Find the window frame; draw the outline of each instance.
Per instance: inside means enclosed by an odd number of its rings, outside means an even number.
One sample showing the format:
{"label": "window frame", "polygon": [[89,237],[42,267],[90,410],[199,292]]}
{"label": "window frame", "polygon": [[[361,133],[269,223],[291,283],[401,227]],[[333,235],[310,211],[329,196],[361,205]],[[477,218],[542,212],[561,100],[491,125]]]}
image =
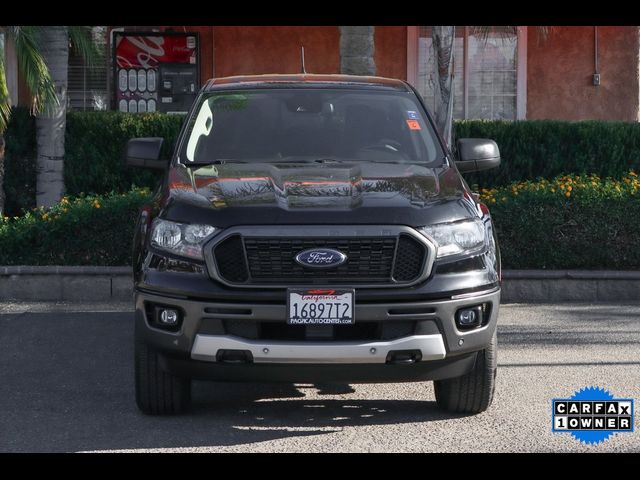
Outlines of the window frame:
{"label": "window frame", "polygon": [[[517,33],[516,62],[516,116],[515,120],[521,120],[526,119],[527,101],[527,52],[528,26],[517,26]],[[417,84],[419,64],[418,52],[419,34],[419,26],[407,26],[407,81],[413,85]],[[469,119],[468,114],[468,91],[469,79],[468,56],[468,41],[470,30],[469,26],[464,26],[463,49],[464,53],[463,60],[463,90],[464,94],[463,105],[464,119]]]}

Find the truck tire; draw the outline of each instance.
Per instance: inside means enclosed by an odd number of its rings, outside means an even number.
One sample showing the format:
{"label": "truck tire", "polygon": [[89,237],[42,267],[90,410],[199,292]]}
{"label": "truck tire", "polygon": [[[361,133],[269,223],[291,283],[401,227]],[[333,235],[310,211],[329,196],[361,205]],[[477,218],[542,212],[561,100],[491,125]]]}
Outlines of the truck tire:
{"label": "truck tire", "polygon": [[191,398],[191,379],[178,377],[162,370],[158,364],[158,354],[153,348],[142,342],[136,341],[135,346],[135,380],[136,402],[139,409],[146,414],[159,415],[177,414],[183,412],[189,407]]}
{"label": "truck tire", "polygon": [[434,388],[437,405],[441,408],[451,412],[476,414],[485,411],[492,403],[495,387],[497,368],[497,338],[495,332],[487,348],[479,352],[473,370],[463,376],[444,380],[434,381]]}

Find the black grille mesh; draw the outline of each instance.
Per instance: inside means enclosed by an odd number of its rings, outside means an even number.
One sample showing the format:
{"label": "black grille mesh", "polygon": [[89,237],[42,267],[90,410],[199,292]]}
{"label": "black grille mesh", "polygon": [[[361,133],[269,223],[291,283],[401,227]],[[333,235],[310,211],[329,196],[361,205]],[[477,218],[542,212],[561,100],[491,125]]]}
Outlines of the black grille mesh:
{"label": "black grille mesh", "polygon": [[[340,280],[352,280],[364,282],[386,282],[390,279],[396,240],[396,238],[348,238],[344,239],[304,238],[244,238],[244,241],[251,279],[263,282],[307,283],[311,281],[333,279]],[[296,255],[302,251],[314,248],[330,248],[339,250],[348,257],[346,264],[330,269],[318,269],[304,268],[295,261]]]}
{"label": "black grille mesh", "polygon": [[245,283],[248,279],[248,273],[244,257],[244,253],[241,236],[237,235],[233,235],[223,241],[215,247],[214,254],[220,275],[228,281],[235,283]]}
{"label": "black grille mesh", "polygon": [[393,277],[396,281],[405,282],[413,280],[419,276],[422,271],[425,258],[426,251],[425,247],[416,240],[408,235],[400,235],[398,243],[398,249],[393,273]]}

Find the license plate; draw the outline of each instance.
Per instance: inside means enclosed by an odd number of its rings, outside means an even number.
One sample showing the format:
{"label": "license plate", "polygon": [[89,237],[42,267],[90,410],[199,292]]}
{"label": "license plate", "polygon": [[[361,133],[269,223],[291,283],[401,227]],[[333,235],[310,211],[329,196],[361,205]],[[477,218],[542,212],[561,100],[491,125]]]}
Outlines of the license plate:
{"label": "license plate", "polygon": [[354,309],[354,290],[317,289],[299,290],[289,290],[288,291],[288,309],[287,324],[309,325],[324,324],[354,324],[354,319],[353,313]]}

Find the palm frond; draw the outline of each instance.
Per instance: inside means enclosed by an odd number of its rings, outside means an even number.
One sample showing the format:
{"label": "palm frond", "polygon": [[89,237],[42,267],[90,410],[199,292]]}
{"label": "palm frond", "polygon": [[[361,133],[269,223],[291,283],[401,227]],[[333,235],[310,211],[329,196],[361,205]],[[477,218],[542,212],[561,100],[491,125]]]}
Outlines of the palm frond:
{"label": "palm frond", "polygon": [[0,38],[0,136],[5,131],[8,123],[11,110],[11,100],[9,96],[8,87],[6,81],[4,60],[5,56],[4,43]]}
{"label": "palm frond", "polygon": [[59,105],[59,101],[55,89],[55,85],[51,76],[48,68],[40,52],[38,41],[39,31],[40,27],[13,26],[8,28],[7,32],[12,36],[15,43],[17,59],[18,65],[28,89],[34,97],[34,101],[32,105],[32,112],[35,113],[46,111],[55,106]]}
{"label": "palm frond", "polygon": [[98,48],[94,40],[91,27],[87,26],[69,26],[68,29],[70,39],[74,49],[80,54],[87,66],[93,66],[101,60],[102,60],[102,53]]}

